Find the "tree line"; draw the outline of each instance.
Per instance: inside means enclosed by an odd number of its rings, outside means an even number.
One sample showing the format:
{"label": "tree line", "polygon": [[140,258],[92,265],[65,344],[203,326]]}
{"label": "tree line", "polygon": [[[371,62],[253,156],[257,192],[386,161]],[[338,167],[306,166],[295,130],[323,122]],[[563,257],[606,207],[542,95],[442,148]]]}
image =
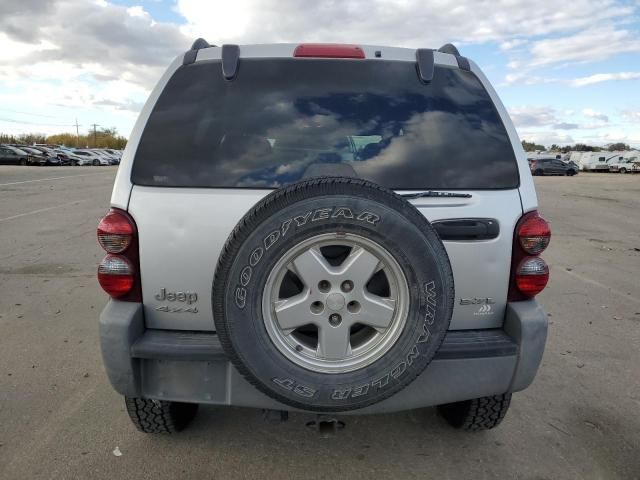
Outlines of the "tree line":
{"label": "tree line", "polygon": [[107,148],[120,150],[126,146],[127,140],[126,138],[118,134],[116,128],[103,128],[95,130],[97,132],[90,132],[78,136],[72,133],[64,133],[51,135],[47,135],[39,133],[28,133],[15,135],[0,133],[0,143],[9,144],[19,144],[30,145],[38,143],[61,145],[78,148]]}
{"label": "tree line", "polygon": [[548,149],[543,145],[538,144],[524,140],[522,140],[522,145],[525,151],[552,151],[566,153],[573,151],[578,151],[582,152],[591,151],[595,152],[604,151],[627,151],[632,149],[629,145],[622,142],[613,143],[603,147],[593,146],[580,143],[573,145],[560,146],[556,144],[552,144]]}

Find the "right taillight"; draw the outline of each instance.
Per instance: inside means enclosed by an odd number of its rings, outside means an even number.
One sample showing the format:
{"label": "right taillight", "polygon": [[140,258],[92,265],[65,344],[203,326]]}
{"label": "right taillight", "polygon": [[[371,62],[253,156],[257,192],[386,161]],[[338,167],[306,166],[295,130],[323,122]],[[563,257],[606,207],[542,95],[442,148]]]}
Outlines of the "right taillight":
{"label": "right taillight", "polygon": [[140,283],[137,232],[135,222],[126,212],[116,209],[111,209],[101,220],[97,229],[97,235],[99,244],[108,254],[101,262],[98,267],[97,277],[102,289],[112,297],[124,301],[141,302],[141,287]]}
{"label": "right taillight", "polygon": [[533,255],[538,255],[545,250],[549,243],[551,235],[551,231],[547,222],[535,212],[535,214],[528,217],[523,223],[518,226],[517,233],[520,244],[526,253]]}
{"label": "right taillight", "polygon": [[516,225],[513,246],[510,284],[508,297],[509,301],[517,301],[530,299],[542,291],[548,282],[549,274],[549,269],[545,261],[538,256],[547,248],[551,235],[549,225],[536,211],[532,211],[524,215]]}

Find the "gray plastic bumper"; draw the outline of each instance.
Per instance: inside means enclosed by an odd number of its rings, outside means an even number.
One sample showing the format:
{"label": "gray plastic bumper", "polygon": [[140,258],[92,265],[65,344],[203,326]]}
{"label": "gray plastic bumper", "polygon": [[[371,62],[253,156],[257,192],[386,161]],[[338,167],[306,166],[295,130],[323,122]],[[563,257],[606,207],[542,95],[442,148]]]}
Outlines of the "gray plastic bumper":
{"label": "gray plastic bumper", "polygon": [[[214,333],[153,330],[145,330],[142,304],[110,300],[100,316],[101,347],[106,370],[112,386],[122,395],[188,402],[287,410],[292,409],[263,394],[245,380],[227,359]],[[407,387],[392,397],[367,408],[347,413],[366,414],[407,410],[524,389],[533,381],[543,354],[547,332],[547,316],[535,300],[508,304],[503,329],[450,331],[438,353],[426,370]]]}

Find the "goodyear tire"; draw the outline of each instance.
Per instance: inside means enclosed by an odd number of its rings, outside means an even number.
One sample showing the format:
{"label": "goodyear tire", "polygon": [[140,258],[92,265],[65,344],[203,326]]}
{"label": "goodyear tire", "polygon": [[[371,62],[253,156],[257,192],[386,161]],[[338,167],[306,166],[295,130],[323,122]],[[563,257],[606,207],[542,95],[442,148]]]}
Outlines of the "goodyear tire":
{"label": "goodyear tire", "polygon": [[262,392],[289,406],[310,411],[338,412],[362,408],[392,396],[410,383],[426,368],[441,345],[452,315],[454,292],[453,274],[445,248],[431,225],[415,207],[395,193],[363,180],[327,177],[304,181],[273,192],[255,206],[238,224],[228,239],[218,262],[213,286],[212,303],[216,328],[223,348],[240,373]]}

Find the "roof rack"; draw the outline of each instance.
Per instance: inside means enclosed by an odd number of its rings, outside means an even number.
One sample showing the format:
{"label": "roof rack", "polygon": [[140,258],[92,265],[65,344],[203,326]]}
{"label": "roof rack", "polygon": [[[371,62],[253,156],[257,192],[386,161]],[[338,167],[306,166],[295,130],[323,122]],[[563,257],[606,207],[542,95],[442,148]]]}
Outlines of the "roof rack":
{"label": "roof rack", "polygon": [[450,43],[446,43],[438,49],[438,52],[444,53],[451,54],[455,56],[460,56],[460,54],[458,50],[454,45]]}
{"label": "roof rack", "polygon": [[191,49],[187,51],[184,55],[183,60],[183,65],[191,64],[195,62],[197,56],[198,50],[211,47],[216,45],[210,45],[207,41],[202,38],[198,38],[193,42]]}
{"label": "roof rack", "polygon": [[459,68],[466,71],[470,71],[470,65],[469,60],[465,57],[461,56],[458,49],[452,43],[448,43],[441,46],[438,50],[438,52],[454,55],[456,58]]}

